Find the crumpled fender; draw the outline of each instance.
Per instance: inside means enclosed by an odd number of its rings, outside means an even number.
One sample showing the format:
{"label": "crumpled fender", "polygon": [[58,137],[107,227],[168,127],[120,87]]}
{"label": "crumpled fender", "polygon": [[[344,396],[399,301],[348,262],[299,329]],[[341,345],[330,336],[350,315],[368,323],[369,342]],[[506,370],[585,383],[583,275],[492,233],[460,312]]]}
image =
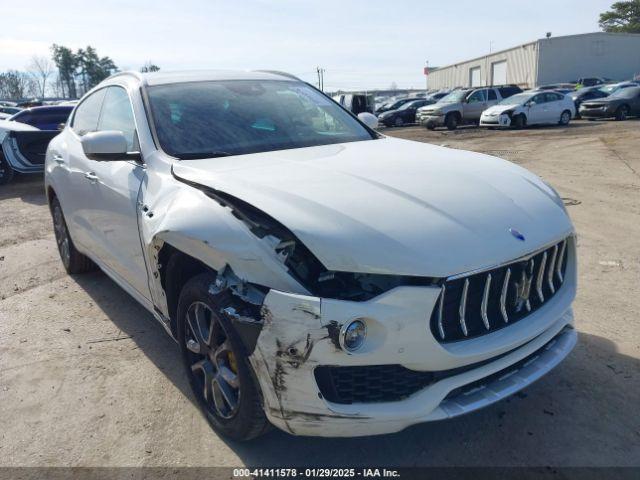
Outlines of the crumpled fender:
{"label": "crumpled fender", "polygon": [[145,198],[143,204],[147,211],[141,210],[139,227],[150,280],[150,289],[153,302],[163,315],[169,317],[166,298],[160,279],[158,254],[165,243],[198,260],[216,271],[221,271],[227,264],[239,278],[252,283],[289,292],[308,293],[289,273],[285,265],[278,259],[268,238],[259,239],[233,214],[231,209],[222,205],[198,189],[166,179],[157,183],[164,186],[155,193],[151,187],[155,183],[151,177],[141,190],[140,198]]}

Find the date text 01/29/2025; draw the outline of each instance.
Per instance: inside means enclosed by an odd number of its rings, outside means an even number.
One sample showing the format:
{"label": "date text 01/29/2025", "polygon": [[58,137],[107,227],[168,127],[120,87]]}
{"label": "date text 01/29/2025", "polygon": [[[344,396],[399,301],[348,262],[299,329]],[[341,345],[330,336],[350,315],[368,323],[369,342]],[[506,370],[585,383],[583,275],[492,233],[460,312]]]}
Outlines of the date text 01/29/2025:
{"label": "date text 01/29/2025", "polygon": [[396,478],[400,477],[400,473],[396,470],[383,468],[364,468],[360,469],[350,468],[305,468],[304,470],[293,468],[262,468],[250,469],[233,469],[233,478],[240,478],[246,477],[253,478],[294,478],[298,477],[305,478],[355,478],[359,477],[366,478]]}

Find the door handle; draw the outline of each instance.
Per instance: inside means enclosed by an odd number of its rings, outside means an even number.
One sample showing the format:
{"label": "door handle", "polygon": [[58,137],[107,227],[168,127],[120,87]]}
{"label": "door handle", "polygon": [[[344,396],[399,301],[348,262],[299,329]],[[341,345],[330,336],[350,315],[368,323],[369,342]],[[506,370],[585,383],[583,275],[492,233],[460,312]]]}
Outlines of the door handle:
{"label": "door handle", "polygon": [[96,183],[99,180],[97,175],[93,172],[85,172],[84,175],[84,177],[92,183]]}
{"label": "door handle", "polygon": [[57,154],[53,154],[53,159],[57,164],[61,165],[65,163],[64,159],[61,155]]}

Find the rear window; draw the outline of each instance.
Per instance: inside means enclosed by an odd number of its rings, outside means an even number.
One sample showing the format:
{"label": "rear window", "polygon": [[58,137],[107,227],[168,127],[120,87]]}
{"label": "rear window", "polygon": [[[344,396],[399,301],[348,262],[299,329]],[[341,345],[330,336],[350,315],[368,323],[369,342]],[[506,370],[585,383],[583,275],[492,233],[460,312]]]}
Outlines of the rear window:
{"label": "rear window", "polygon": [[523,91],[520,88],[516,87],[502,87],[498,89],[502,98],[507,98]]}

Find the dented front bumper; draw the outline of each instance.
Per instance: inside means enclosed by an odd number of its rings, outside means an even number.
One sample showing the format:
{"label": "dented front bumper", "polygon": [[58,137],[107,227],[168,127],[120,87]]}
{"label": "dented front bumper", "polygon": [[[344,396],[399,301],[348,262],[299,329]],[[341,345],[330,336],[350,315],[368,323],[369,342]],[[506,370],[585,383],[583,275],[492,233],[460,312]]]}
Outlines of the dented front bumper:
{"label": "dented front bumper", "polygon": [[[417,423],[448,418],[480,408],[508,396],[539,378],[567,355],[576,342],[571,304],[576,289],[572,287],[560,290],[553,301],[531,314],[526,320],[478,338],[447,344],[439,344],[429,329],[429,319],[439,294],[439,288],[406,286],[396,288],[367,302],[342,301],[271,291],[267,294],[263,306],[263,327],[250,358],[263,394],[266,414],[273,424],[292,434],[323,436],[360,436],[395,432]],[[439,372],[459,369],[404,398],[394,401],[341,404],[333,403],[324,398],[314,375],[314,368],[321,366],[364,366],[368,365],[401,365],[410,370]],[[341,326],[358,317],[367,323],[367,339],[362,348],[351,354],[340,349],[338,337]],[[487,383],[478,388],[477,382],[486,379]],[[464,391],[472,383],[472,392]]]}

